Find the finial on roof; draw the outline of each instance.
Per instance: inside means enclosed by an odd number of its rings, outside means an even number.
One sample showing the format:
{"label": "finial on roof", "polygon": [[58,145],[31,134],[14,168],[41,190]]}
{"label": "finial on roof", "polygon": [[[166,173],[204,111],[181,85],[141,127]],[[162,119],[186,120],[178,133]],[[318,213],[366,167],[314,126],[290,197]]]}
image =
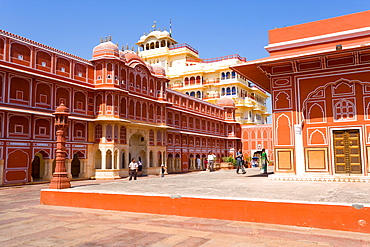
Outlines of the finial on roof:
{"label": "finial on roof", "polygon": [[172,37],[172,19],[170,19],[170,31],[169,34],[170,32],[170,37]]}
{"label": "finial on roof", "polygon": [[132,46],[131,50],[134,51],[134,46]]}
{"label": "finial on roof", "polygon": [[121,50],[124,51],[124,45],[122,45]]}
{"label": "finial on roof", "polygon": [[129,50],[129,46],[130,45],[126,44],[126,50]]}
{"label": "finial on roof", "polygon": [[116,46],[119,47],[118,41],[117,43],[116,41]]}
{"label": "finial on roof", "polygon": [[101,36],[100,40],[100,43],[103,43],[103,38]]}
{"label": "finial on roof", "polygon": [[112,37],[113,36],[109,35],[109,41],[112,41]]}
{"label": "finial on roof", "polygon": [[108,42],[108,37],[106,35],[105,39],[105,42]]}
{"label": "finial on roof", "polygon": [[154,28],[155,31],[156,25],[156,21],[154,21],[154,25],[153,23],[152,28]]}

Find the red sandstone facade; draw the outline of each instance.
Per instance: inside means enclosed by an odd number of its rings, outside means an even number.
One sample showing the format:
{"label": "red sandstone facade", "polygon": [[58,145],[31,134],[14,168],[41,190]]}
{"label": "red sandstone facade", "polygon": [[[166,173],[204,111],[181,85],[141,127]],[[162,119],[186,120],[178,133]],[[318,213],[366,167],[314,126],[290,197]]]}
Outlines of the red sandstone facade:
{"label": "red sandstone facade", "polygon": [[204,158],[209,151],[215,152],[218,157],[226,156],[240,147],[241,127],[235,120],[235,106],[229,102],[219,102],[219,105],[214,105],[165,88],[167,80],[163,67],[147,64],[132,51],[120,51],[116,45],[109,41],[104,42],[94,48],[92,61],[86,60],[5,31],[0,31],[0,180],[0,184],[24,183],[36,180],[50,180],[55,167],[55,135],[53,112],[62,101],[69,108],[70,114],[66,139],[66,157],[67,171],[72,178],[115,178],[126,176],[130,157],[142,157],[145,174],[158,174],[162,163],[167,165],[168,172],[182,172],[196,169],[195,162],[196,157]]}
{"label": "red sandstone facade", "polygon": [[269,31],[269,45],[265,48],[270,52],[270,57],[241,64],[232,68],[271,93],[273,106],[273,147],[275,151],[275,175],[270,177],[277,179],[283,179],[345,181],[369,181],[370,159],[370,73],[370,11],[288,27],[276,29]]}
{"label": "red sandstone facade", "polygon": [[255,152],[265,149],[268,156],[269,160],[274,161],[274,155],[272,143],[272,124],[265,124],[263,125],[242,125],[242,134],[243,152],[245,159],[249,160],[253,157]]}

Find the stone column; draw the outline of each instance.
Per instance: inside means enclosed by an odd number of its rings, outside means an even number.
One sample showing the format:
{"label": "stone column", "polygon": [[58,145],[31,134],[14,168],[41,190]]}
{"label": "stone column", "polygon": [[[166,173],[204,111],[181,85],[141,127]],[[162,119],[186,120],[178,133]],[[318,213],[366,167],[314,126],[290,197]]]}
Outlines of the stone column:
{"label": "stone column", "polygon": [[80,169],[79,178],[85,178],[86,176],[86,167],[85,163],[86,159],[79,159],[80,163]]}
{"label": "stone column", "polygon": [[101,149],[102,153],[102,157],[101,164],[102,165],[101,168],[102,170],[106,170],[106,152],[105,148],[103,148]]}
{"label": "stone column", "polygon": [[301,124],[296,124],[294,125],[295,141],[295,145],[296,165],[296,175],[304,175],[305,171],[304,151],[303,147],[302,128]]}
{"label": "stone column", "polygon": [[0,161],[0,185],[3,185],[4,177],[3,178],[4,172],[4,161],[2,158]]}
{"label": "stone column", "polygon": [[51,159],[44,159],[45,169],[45,173],[42,179],[45,180],[51,180],[53,176],[52,171],[52,166],[53,160]]}
{"label": "stone column", "polygon": [[66,170],[65,163],[65,154],[66,146],[65,148],[66,141],[65,136],[68,125],[68,118],[69,112],[67,108],[62,101],[61,106],[58,106],[56,110],[53,114],[55,117],[55,125],[57,130],[56,135],[57,139],[56,142],[57,146],[56,151],[56,166],[55,171],[49,187],[51,189],[58,189],[69,188],[71,187],[70,183],[70,179],[68,178],[68,174]]}

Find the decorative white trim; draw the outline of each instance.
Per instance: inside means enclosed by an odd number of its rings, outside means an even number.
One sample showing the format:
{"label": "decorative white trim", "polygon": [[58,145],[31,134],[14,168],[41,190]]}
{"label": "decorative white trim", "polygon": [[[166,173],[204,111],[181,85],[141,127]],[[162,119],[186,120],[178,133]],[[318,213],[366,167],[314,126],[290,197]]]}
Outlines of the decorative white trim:
{"label": "decorative white trim", "polygon": [[363,28],[355,29],[344,31],[333,33],[305,38],[275,43],[270,44],[264,47],[268,52],[274,51],[304,46],[308,45],[324,43],[324,42],[337,41],[344,39],[359,37],[363,36],[368,35],[370,34],[370,27],[365,27]]}

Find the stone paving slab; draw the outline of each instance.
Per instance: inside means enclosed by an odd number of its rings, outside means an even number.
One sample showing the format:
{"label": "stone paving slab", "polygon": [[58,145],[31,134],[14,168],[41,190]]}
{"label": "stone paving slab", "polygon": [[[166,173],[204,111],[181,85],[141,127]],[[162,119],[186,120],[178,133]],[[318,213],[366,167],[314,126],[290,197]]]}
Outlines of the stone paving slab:
{"label": "stone paving slab", "polygon": [[[0,187],[0,197],[7,200],[0,201],[0,246],[116,246],[151,246],[155,247],[178,246],[194,247],[217,246],[227,247],[252,246],[260,247],[275,246],[311,247],[316,246],[337,246],[370,247],[370,234],[311,228],[235,221],[140,213],[127,212],[80,208],[40,205],[38,201],[40,194],[40,190],[49,188],[47,184],[11,187]],[[112,181],[93,181],[72,181],[71,183],[74,188],[98,187],[104,184],[110,184]],[[163,179],[158,177],[143,177],[136,181],[131,181],[129,185],[124,180],[119,181],[128,186],[136,184],[140,185],[144,180]],[[176,177],[183,175],[171,175],[165,178]],[[244,179],[243,175],[239,175],[240,179]],[[233,176],[232,172],[226,174]]]}
{"label": "stone paving slab", "polygon": [[268,180],[266,175],[259,174],[259,168],[249,168],[247,174],[236,174],[235,170],[225,170],[213,172],[209,172],[205,171],[174,175],[162,177],[157,176],[151,177],[140,177],[136,180],[121,179],[117,181],[91,185],[75,186],[64,191],[107,193],[141,195],[157,195],[177,197],[187,197],[221,199],[259,200],[275,202],[295,202],[350,205],[355,204],[361,204],[365,206],[370,206],[370,185],[367,183],[319,182],[289,181],[278,181]]}

